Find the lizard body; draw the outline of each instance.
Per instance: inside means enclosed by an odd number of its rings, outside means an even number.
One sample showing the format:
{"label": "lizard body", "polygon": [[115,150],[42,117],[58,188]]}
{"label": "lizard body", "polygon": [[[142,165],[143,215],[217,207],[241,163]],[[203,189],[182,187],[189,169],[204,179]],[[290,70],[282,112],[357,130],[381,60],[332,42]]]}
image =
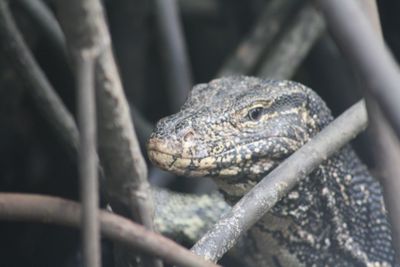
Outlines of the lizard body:
{"label": "lizard body", "polygon": [[[273,81],[241,76],[214,80],[207,84],[201,84],[194,87],[186,103],[178,113],[163,119],[158,123],[149,141],[148,148],[150,159],[162,168],[184,176],[208,176],[213,178],[228,202],[232,204],[247,192],[263,177],[282,161],[308,141],[332,120],[329,110],[323,101],[310,89],[298,83],[287,81]],[[328,159],[313,172],[310,176],[303,180],[247,233],[248,245],[242,249],[254,266],[395,266],[395,258],[391,240],[391,233],[379,183],[372,177],[348,145]]]}

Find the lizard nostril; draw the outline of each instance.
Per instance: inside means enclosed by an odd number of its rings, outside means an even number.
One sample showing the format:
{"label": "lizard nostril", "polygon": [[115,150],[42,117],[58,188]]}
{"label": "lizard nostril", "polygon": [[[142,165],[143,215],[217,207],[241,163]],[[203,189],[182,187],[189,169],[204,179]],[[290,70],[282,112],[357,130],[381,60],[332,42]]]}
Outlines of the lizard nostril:
{"label": "lizard nostril", "polygon": [[184,134],[183,139],[186,143],[187,142],[193,140],[194,136],[194,134],[193,130],[188,130],[187,133]]}

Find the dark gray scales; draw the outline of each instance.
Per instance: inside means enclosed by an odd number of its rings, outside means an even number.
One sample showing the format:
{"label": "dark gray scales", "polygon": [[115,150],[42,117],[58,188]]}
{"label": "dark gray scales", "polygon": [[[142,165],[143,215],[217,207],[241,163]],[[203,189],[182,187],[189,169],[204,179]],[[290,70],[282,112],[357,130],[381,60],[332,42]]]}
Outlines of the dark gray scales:
{"label": "dark gray scales", "polygon": [[[189,176],[209,176],[213,178],[229,202],[234,202],[251,189],[259,180],[316,134],[332,120],[329,110],[321,99],[310,89],[298,83],[286,81],[272,81],[249,77],[228,77],[195,86],[188,100],[179,112],[160,121],[149,141],[149,154],[152,161],[163,169]],[[380,185],[368,172],[349,146],[341,150],[319,167],[308,177],[299,184],[247,233],[247,239],[250,245],[243,249],[254,266],[395,266],[394,250],[391,244],[391,233],[384,206]]]}

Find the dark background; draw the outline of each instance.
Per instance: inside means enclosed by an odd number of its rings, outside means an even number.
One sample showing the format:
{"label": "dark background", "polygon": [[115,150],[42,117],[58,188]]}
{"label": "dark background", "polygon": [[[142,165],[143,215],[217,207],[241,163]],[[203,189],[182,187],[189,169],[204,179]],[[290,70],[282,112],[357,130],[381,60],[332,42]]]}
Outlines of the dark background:
{"label": "dark background", "polygon": [[[60,196],[78,200],[78,187],[76,163],[69,158],[51,128],[38,111],[28,93],[30,85],[18,77],[7,54],[6,44],[0,40],[0,191],[17,192],[30,192]],[[114,48],[127,96],[131,104],[136,107],[148,122],[153,124],[159,119],[175,111],[168,102],[167,80],[162,58],[165,51],[160,43],[153,2],[145,0],[109,0],[104,2],[108,17]],[[214,78],[219,69],[251,29],[267,0],[179,0],[179,4],[182,24],[192,70],[194,83],[206,82]],[[0,223],[0,266],[80,266],[79,232],[55,226],[14,223]],[[351,70],[332,41],[328,33],[324,33],[319,39],[294,75],[293,79],[302,82],[317,91],[328,104],[336,116],[360,98],[357,82]],[[19,28],[45,73],[71,112],[75,113],[74,79],[66,58],[54,44],[48,39],[40,26],[36,24],[30,15],[19,1],[10,1],[11,7]],[[396,0],[378,1],[384,37],[397,59],[400,55],[400,2]],[[153,180],[159,183],[159,178],[165,177],[170,187],[191,192],[206,190],[210,185],[185,179],[174,179],[162,173]],[[372,169],[367,135],[356,141],[357,152]],[[104,266],[110,265],[110,251],[108,242],[104,242]],[[57,14],[52,1],[47,1],[48,6]]]}

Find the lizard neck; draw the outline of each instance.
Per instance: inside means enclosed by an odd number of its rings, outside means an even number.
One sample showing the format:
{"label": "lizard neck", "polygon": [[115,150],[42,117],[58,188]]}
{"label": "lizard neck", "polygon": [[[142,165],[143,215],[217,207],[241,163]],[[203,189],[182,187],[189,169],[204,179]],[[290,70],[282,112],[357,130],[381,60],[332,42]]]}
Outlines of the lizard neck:
{"label": "lizard neck", "polygon": [[316,262],[323,262],[330,266],[394,266],[395,258],[391,243],[390,225],[388,225],[380,187],[377,181],[371,176],[352,150],[347,146],[324,163],[308,177],[302,181],[284,198],[260,221],[250,230],[249,235],[253,244],[252,248],[261,254],[269,253],[271,257],[266,257],[264,264],[278,263],[282,266],[302,265],[309,266]]}

